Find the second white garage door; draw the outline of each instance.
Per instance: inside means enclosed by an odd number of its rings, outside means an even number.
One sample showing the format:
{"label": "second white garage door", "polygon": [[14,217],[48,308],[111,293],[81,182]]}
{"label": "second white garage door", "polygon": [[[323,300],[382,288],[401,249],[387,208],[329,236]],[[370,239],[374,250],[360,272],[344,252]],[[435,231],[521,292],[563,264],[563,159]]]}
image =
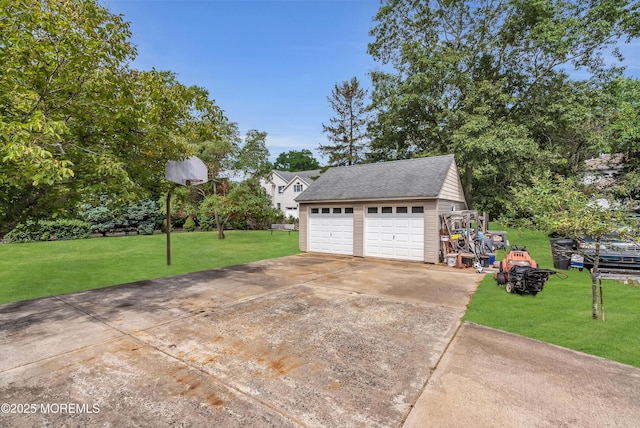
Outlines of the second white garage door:
{"label": "second white garage door", "polygon": [[424,207],[399,206],[397,207],[367,207],[365,238],[365,256],[422,261],[424,260]]}
{"label": "second white garage door", "polygon": [[331,208],[313,208],[309,220],[309,247],[310,251],[337,254],[353,255],[353,208],[333,207]]}

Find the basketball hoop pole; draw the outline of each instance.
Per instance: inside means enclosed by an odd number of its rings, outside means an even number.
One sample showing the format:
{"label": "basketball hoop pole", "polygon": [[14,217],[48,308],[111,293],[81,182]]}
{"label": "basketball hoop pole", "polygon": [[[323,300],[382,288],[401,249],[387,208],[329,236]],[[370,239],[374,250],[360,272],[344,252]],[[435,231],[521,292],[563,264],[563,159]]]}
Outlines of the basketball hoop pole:
{"label": "basketball hoop pole", "polygon": [[166,205],[166,239],[167,261],[167,265],[171,265],[171,249],[170,240],[171,222],[170,205],[171,193],[171,189],[167,192]]}

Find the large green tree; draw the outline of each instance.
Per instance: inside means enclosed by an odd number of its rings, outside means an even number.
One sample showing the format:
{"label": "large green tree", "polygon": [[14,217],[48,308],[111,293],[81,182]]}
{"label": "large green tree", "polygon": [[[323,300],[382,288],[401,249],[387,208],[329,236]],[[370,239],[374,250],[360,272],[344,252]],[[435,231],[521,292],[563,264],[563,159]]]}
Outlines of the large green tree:
{"label": "large green tree", "polygon": [[[509,200],[509,187],[527,180],[542,170],[552,170],[565,174],[573,173],[595,150],[590,132],[599,124],[603,84],[619,74],[620,70],[606,65],[604,55],[621,37],[638,35],[638,4],[628,1],[491,0],[480,2],[452,0],[446,2],[401,0],[386,0],[380,9],[370,33],[374,38],[368,49],[374,59],[386,65],[385,70],[373,72],[372,108],[376,116],[370,125],[372,154],[375,160],[397,159],[428,154],[455,153],[461,170],[464,189],[469,203],[498,215]],[[568,76],[575,71],[586,77],[583,82],[574,82]]]}
{"label": "large green tree", "polygon": [[311,151],[307,149],[303,149],[301,150],[291,150],[287,152],[280,153],[276,159],[273,165],[275,169],[280,170],[293,172],[320,169],[320,164],[314,157]]}
{"label": "large green tree", "polygon": [[[100,99],[91,99],[86,94],[96,88],[102,93],[115,92],[114,85],[124,73],[124,65],[136,52],[127,41],[129,34],[128,23],[92,2],[17,1],[1,0],[0,7],[0,148],[0,235],[22,218],[35,216],[40,207],[46,206],[54,208],[70,197],[71,192],[65,184],[78,177],[74,155],[83,150],[70,128],[73,113],[87,106],[97,109]],[[93,152],[83,151],[95,156]]]}
{"label": "large green tree", "polygon": [[222,121],[222,113],[202,88],[181,85],[170,72],[132,70],[128,65],[137,52],[130,42],[129,25],[120,16],[112,14],[93,0],[65,1],[43,0],[0,0],[0,236],[19,221],[43,216],[70,215],[77,201],[91,202],[105,194],[115,202],[156,193],[163,183],[163,167],[166,160],[182,158],[190,152],[188,142],[195,138],[205,139],[216,133],[218,123]]}
{"label": "large green tree", "polygon": [[[191,145],[193,152],[207,165],[209,182],[204,184],[192,187],[179,186],[173,190],[172,209],[173,214],[197,217],[202,223],[209,217],[213,218],[220,240],[225,238],[224,230],[231,219],[260,220],[262,216],[270,214],[269,203],[263,204],[266,195],[260,186],[255,187],[259,178],[270,172],[269,152],[266,146],[267,133],[253,129],[248,131],[243,143],[237,123],[224,121],[216,127],[217,132],[207,138],[201,135],[201,140],[195,137]],[[264,214],[259,213],[264,208]],[[240,178],[239,183],[234,180]]]}
{"label": "large green tree", "polygon": [[216,222],[219,239],[225,239],[224,229],[232,219],[243,220],[250,220],[259,224],[271,215],[275,215],[276,210],[271,207],[271,199],[256,178],[250,178],[238,183],[230,183],[230,187],[229,191],[223,194],[212,194],[207,196],[200,205],[200,217],[213,216]]}
{"label": "large green tree", "polygon": [[330,143],[318,146],[319,152],[328,157],[328,164],[332,166],[351,165],[361,163],[365,158],[364,150],[368,140],[366,125],[367,121],[365,99],[367,91],[362,88],[358,79],[354,77],[350,80],[334,85],[331,96],[327,99],[336,116],[331,117],[328,125],[323,123],[322,128]]}
{"label": "large green tree", "polygon": [[269,175],[272,169],[272,165],[269,161],[270,152],[266,146],[267,134],[268,133],[254,129],[250,129],[246,134],[243,145],[240,149],[237,155],[236,169],[245,177],[256,178],[260,178]]}

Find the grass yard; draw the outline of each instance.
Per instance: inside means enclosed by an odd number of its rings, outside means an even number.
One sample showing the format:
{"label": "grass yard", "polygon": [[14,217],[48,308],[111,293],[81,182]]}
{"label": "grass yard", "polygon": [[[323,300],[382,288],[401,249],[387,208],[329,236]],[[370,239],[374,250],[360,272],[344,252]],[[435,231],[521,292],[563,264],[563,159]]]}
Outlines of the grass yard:
{"label": "grass yard", "polygon": [[[640,367],[640,284],[625,285],[614,281],[603,281],[605,321],[592,319],[592,297],[590,273],[586,270],[582,271],[566,271],[568,278],[563,280],[552,274],[543,291],[536,296],[505,293],[504,287],[498,287],[492,275],[488,275],[481,283],[466,313],[464,320],[473,322],[627,364]],[[539,232],[508,230],[508,238],[511,244],[525,245],[542,268],[553,268],[551,253],[547,236]],[[504,255],[500,250],[499,260]]]}
{"label": "grass yard", "polygon": [[219,240],[216,232],[175,233],[171,234],[172,262],[171,267],[166,264],[166,234],[95,238],[79,240],[0,245],[0,303],[16,301],[97,288],[130,282],[222,267],[290,255],[298,253],[298,233],[271,233],[267,231],[226,231],[226,240]]}

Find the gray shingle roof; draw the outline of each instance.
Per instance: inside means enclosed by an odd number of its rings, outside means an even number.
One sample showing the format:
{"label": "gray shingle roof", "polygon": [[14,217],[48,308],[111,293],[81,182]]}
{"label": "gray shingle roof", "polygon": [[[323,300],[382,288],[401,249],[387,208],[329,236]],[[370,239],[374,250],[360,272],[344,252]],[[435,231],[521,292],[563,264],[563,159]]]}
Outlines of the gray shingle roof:
{"label": "gray shingle roof", "polygon": [[438,197],[451,165],[454,161],[454,155],[446,155],[424,158],[417,158],[405,160],[331,168],[323,174],[306,190],[296,198],[296,202],[304,202],[338,200],[351,200],[395,198],[411,198]]}
{"label": "gray shingle roof", "polygon": [[321,173],[319,169],[315,169],[317,170],[312,170],[293,172],[274,170],[273,173],[279,175],[284,181],[288,183],[292,180],[297,176],[305,180],[309,184],[319,177]]}

